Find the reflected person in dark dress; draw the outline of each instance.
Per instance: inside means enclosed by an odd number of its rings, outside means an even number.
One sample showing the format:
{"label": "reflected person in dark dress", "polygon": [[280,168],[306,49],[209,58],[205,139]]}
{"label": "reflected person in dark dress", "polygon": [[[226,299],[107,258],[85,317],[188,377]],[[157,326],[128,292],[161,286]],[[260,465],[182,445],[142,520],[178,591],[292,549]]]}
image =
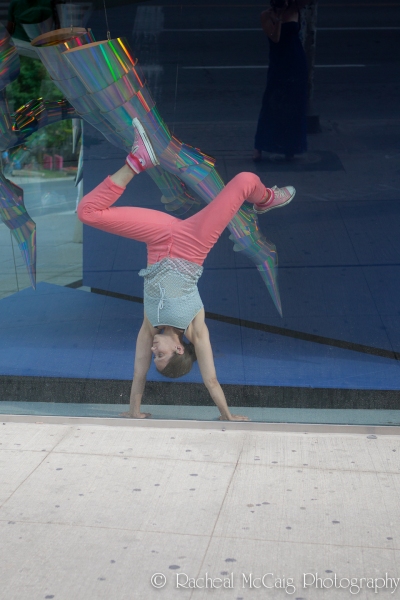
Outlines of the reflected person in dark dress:
{"label": "reflected person in dark dress", "polygon": [[307,114],[308,92],[308,71],[305,53],[299,36],[300,28],[300,9],[307,4],[309,0],[271,0],[271,7],[261,14],[262,27],[269,39],[269,66],[267,78],[267,83],[262,102],[255,139],[253,159],[256,163],[261,160],[263,151],[285,155],[286,160],[293,160],[295,154],[304,153],[307,149]]}

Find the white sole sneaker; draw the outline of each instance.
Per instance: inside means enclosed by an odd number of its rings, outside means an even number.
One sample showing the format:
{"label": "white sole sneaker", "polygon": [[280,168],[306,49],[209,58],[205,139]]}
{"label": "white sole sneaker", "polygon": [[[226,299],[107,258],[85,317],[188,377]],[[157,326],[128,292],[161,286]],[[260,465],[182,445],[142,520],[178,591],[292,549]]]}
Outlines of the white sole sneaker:
{"label": "white sole sneaker", "polygon": [[137,129],[142,140],[145,146],[146,150],[153,165],[156,166],[160,164],[155,153],[149,138],[145,130],[140,122],[138,118],[133,118],[132,122],[132,126]]}
{"label": "white sole sneaker", "polygon": [[[285,186],[291,195],[290,196],[286,201],[279,204],[271,205],[272,206],[267,206],[263,209],[261,209],[257,210],[255,206],[254,204],[253,206],[253,210],[256,214],[260,215],[274,209],[283,207],[288,205],[293,199],[296,193],[295,187],[291,186]],[[272,190],[277,189],[275,185],[272,189]]]}

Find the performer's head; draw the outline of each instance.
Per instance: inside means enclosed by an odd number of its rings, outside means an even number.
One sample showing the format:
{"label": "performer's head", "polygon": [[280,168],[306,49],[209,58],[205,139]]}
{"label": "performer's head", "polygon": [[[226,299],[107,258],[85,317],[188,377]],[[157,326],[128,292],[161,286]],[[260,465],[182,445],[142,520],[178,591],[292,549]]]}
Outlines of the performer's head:
{"label": "performer's head", "polygon": [[161,333],[154,335],[153,344],[151,349],[154,355],[155,366],[160,373],[166,377],[171,378],[178,378],[188,373],[197,359],[193,344],[184,342],[183,339],[183,333],[176,330],[170,330],[166,333]]}

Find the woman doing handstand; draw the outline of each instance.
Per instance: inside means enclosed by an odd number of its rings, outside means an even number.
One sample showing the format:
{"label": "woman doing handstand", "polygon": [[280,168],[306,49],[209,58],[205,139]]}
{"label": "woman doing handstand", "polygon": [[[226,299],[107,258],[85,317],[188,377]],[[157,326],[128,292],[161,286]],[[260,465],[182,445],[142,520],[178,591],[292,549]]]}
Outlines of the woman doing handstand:
{"label": "woman doing handstand", "polygon": [[[78,217],[83,223],[108,232],[147,243],[147,268],[138,272],[144,279],[144,320],[137,337],[133,379],[130,398],[130,410],[122,416],[134,418],[151,417],[149,413],[141,413],[141,402],[153,354],[156,368],[163,375],[173,378],[182,376],[190,371],[194,360],[198,362],[203,381],[224,420],[249,420],[244,416],[231,414],[222,389],[217,378],[203,304],[197,288],[197,282],[203,271],[202,265],[207,255],[245,200],[254,204],[254,211],[260,214],[289,203],[295,195],[294,187],[266,188],[257,176],[251,173],[240,173],[232,179],[213,201],[196,214],[184,221],[160,211],[136,207],[112,207],[133,177],[150,168],[159,164],[146,132],[138,120],[134,118],[135,141],[124,166],[83,198],[78,208]],[[183,340],[183,335],[188,339],[189,344]]]}

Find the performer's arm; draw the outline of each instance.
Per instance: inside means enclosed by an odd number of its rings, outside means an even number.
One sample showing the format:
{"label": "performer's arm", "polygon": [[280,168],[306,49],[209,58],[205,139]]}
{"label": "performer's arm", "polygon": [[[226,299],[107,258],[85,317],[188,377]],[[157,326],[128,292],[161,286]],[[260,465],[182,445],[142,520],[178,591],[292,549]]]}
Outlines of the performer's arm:
{"label": "performer's arm", "polygon": [[203,381],[213,400],[221,413],[220,420],[234,420],[243,421],[248,420],[248,417],[237,415],[231,415],[224,393],[218,381],[215,368],[213,356],[208,329],[204,321],[201,326],[196,325],[192,334],[191,340],[194,345],[199,366]]}
{"label": "performer's arm", "polygon": [[130,406],[129,411],[120,415],[125,417],[140,418],[150,417],[151,413],[142,413],[140,410],[141,402],[145,387],[147,373],[151,365],[152,353],[151,348],[153,340],[154,334],[146,316],[145,317],[137,338],[134,366],[134,375],[131,389],[130,400]]}

